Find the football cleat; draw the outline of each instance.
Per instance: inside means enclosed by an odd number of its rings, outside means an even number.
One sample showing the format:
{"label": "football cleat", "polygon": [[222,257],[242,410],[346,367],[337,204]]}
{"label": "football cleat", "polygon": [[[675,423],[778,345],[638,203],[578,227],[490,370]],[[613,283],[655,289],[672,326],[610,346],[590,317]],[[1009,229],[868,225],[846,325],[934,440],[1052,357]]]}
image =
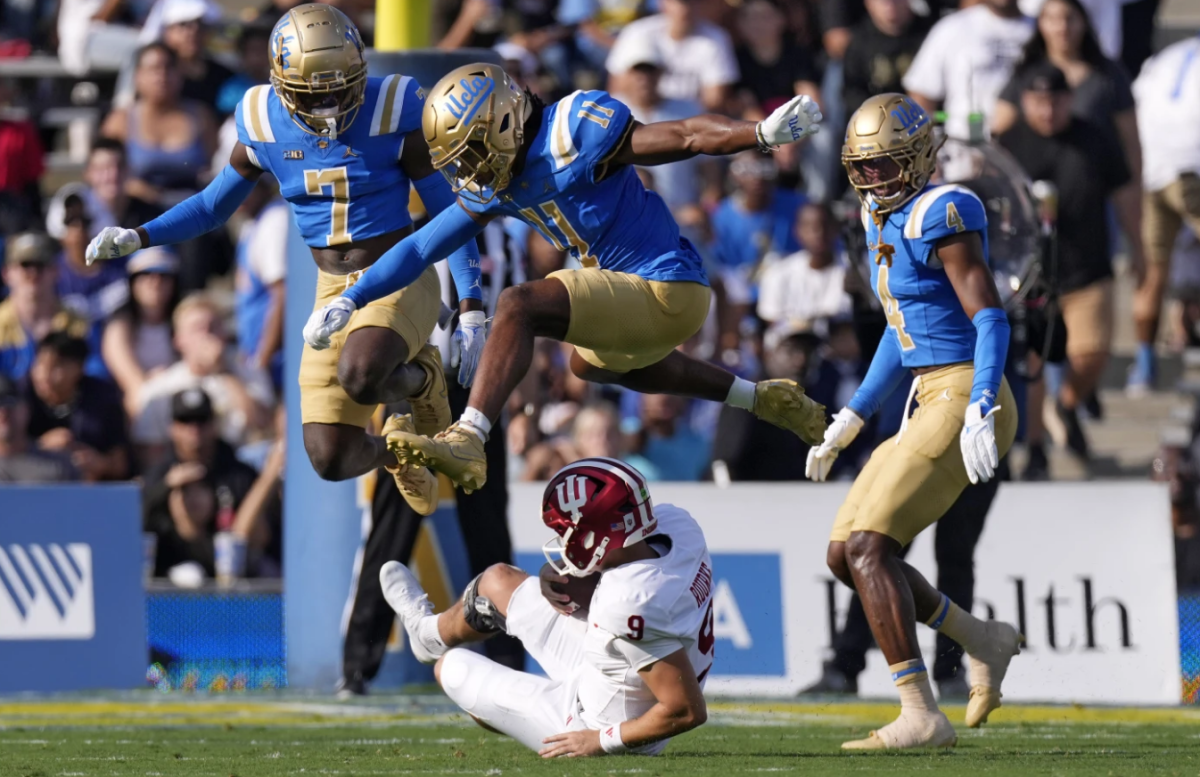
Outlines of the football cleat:
{"label": "football cleat", "polygon": [[986,649],[968,655],[971,689],[965,719],[968,728],[976,728],[986,722],[991,712],[1001,706],[1001,696],[1000,687],[1012,658],[1020,653],[1020,645],[1023,638],[1013,625],[997,621],[987,621],[986,625],[989,638]]}
{"label": "football cleat", "polygon": [[388,436],[388,447],[401,463],[428,468],[444,474],[469,494],[483,487],[487,478],[487,465],[483,439],[469,427],[456,423],[434,437],[402,432],[396,432]]}
{"label": "football cleat", "polygon": [[792,380],[775,379],[760,381],[756,384],[753,412],[756,416],[776,426],[793,432],[810,445],[819,445],[823,440],[826,427],[826,414],[825,407],[806,396],[802,387]]}
{"label": "football cleat", "polygon": [[[439,503],[438,484],[436,476],[426,468],[398,462],[395,467],[385,467],[393,476],[400,492],[409,506],[421,516],[428,516],[435,511]],[[411,434],[416,432],[411,415],[392,414],[386,422],[381,433],[385,440],[398,433],[406,433]]]}
{"label": "football cleat", "polygon": [[427,381],[419,394],[409,398],[409,402],[412,407],[416,434],[431,437],[443,431],[452,423],[452,413],[448,402],[447,385],[440,350],[435,346],[426,344],[410,362],[421,367],[427,373]]}
{"label": "football cleat", "polygon": [[899,719],[875,731],[871,731],[867,738],[845,742],[841,746],[843,750],[872,750],[895,749],[937,748],[955,747],[957,741],[957,736],[950,722],[940,710],[929,711],[909,709],[902,709]]}
{"label": "football cleat", "polygon": [[379,576],[381,587],[387,602],[400,618],[405,628],[414,656],[423,663],[432,664],[449,649],[439,638],[435,640],[428,629],[421,629],[423,619],[434,617],[432,604],[420,584],[407,567],[397,561],[389,561],[382,566]]}

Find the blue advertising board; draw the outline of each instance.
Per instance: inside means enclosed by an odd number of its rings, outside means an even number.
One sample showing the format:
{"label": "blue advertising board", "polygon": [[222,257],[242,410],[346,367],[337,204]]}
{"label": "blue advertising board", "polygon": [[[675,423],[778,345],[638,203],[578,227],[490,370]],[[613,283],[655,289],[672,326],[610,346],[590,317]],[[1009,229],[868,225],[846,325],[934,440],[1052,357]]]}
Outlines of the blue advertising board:
{"label": "blue advertising board", "polygon": [[142,565],[141,514],[140,490],[134,485],[55,485],[49,486],[0,486],[0,667],[0,692],[73,690],[103,688],[134,688],[144,683],[147,653]]}

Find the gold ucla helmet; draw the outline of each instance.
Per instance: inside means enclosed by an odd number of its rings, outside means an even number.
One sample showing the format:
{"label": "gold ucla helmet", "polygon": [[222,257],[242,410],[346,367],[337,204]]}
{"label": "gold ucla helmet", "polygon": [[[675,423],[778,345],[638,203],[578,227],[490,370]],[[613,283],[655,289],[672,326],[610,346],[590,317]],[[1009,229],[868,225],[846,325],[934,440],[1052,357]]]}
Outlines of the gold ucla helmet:
{"label": "gold ucla helmet", "polygon": [[851,183],[865,202],[870,198],[879,213],[893,211],[902,206],[926,185],[934,171],[937,145],[933,133],[933,124],[928,115],[915,101],[903,94],[889,93],[868,98],[850,118],[841,155]]}
{"label": "gold ucla helmet", "polygon": [[488,202],[507,186],[512,176],[512,168],[524,138],[524,123],[532,109],[532,103],[499,66],[480,63],[459,67],[443,77],[428,94],[423,113],[423,131],[430,150],[433,167],[444,174],[457,194],[479,202]]}
{"label": "gold ucla helmet", "polygon": [[320,3],[308,3],[292,9],[276,23],[270,38],[271,83],[280,100],[300,127],[311,134],[324,134],[332,121],[337,132],[345,132],[353,122],[364,100],[367,72],[361,35],[349,18],[338,9]]}

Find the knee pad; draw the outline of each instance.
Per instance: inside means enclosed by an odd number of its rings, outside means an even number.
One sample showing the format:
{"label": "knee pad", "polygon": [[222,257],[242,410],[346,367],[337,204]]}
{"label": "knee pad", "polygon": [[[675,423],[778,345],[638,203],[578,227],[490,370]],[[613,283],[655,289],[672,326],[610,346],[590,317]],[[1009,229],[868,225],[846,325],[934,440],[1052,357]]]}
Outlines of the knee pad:
{"label": "knee pad", "polygon": [[483,572],[472,580],[464,592],[462,599],[464,617],[468,626],[479,633],[490,634],[501,632],[506,632],[506,619],[486,597],[478,595],[478,586]]}

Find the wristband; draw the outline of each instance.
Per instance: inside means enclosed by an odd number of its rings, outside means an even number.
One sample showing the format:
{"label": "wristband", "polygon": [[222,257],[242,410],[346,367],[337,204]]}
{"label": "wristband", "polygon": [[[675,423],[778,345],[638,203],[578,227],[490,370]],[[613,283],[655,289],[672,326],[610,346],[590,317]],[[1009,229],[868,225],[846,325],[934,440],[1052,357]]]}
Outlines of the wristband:
{"label": "wristband", "polygon": [[620,731],[620,724],[614,724],[608,728],[600,730],[600,743],[604,752],[608,754],[620,754],[627,753],[629,749],[625,744],[621,738]]}
{"label": "wristband", "polygon": [[755,133],[757,146],[759,151],[765,154],[769,154],[776,148],[767,143],[762,133],[762,122],[758,122],[755,127]]}

